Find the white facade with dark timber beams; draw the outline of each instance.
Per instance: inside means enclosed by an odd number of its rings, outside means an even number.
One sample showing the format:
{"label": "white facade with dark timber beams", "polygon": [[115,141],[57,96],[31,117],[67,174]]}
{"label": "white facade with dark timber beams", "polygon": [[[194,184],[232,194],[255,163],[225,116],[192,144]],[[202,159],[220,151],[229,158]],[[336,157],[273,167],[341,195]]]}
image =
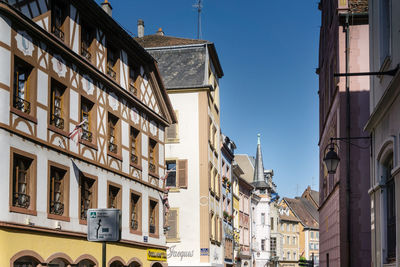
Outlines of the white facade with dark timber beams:
{"label": "white facade with dark timber beams", "polygon": [[165,258],[149,260],[145,254],[152,250],[166,251],[164,229],[164,205],[163,201],[165,165],[165,128],[176,121],[168,96],[164,88],[154,59],[139,45],[94,1],[59,0],[11,1],[0,1],[0,139],[3,179],[0,195],[0,240],[9,240],[0,257],[0,265],[17,267],[26,266],[101,266],[101,243],[86,242],[87,223],[86,212],[88,208],[116,208],[121,210],[121,241],[107,245],[107,266],[161,266],[166,264]]}

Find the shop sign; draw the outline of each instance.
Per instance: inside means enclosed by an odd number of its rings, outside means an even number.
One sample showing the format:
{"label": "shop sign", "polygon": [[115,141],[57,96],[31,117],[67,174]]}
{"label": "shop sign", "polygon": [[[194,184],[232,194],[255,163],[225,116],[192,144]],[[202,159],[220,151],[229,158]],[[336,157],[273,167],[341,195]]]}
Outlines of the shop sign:
{"label": "shop sign", "polygon": [[152,261],[166,261],[167,259],[167,255],[166,251],[158,249],[147,249],[147,260]]}
{"label": "shop sign", "polygon": [[167,258],[178,257],[182,261],[183,258],[189,258],[194,256],[194,250],[188,251],[180,250],[176,250],[176,245],[169,247],[168,249],[167,256]]}
{"label": "shop sign", "polygon": [[209,249],[207,248],[200,248],[200,256],[209,256]]}

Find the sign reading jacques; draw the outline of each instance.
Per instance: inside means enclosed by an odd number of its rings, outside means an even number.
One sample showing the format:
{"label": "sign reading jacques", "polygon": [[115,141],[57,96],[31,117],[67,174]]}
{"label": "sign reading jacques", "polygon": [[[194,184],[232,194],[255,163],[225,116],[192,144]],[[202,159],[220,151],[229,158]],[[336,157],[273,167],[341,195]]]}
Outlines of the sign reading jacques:
{"label": "sign reading jacques", "polygon": [[119,241],[120,237],[120,213],[119,209],[89,209],[87,212],[87,218],[88,230],[87,237],[88,241]]}

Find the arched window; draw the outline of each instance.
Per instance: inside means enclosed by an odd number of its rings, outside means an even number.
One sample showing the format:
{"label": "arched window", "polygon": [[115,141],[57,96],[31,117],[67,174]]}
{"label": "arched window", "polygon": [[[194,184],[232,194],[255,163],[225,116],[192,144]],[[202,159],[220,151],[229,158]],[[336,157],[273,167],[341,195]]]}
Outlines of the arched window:
{"label": "arched window", "polygon": [[61,258],[55,258],[57,259],[53,259],[48,265],[50,267],[68,267],[69,263],[65,260]]}
{"label": "arched window", "polygon": [[14,262],[13,267],[34,267],[38,266],[39,262],[34,258],[33,257],[25,256],[20,258]]}
{"label": "arched window", "polygon": [[391,173],[393,168],[393,154],[390,154],[387,158],[383,165],[383,170],[385,179],[386,197],[386,220],[387,224],[386,226],[387,248],[387,263],[392,262],[396,257],[396,213],[395,200],[396,202],[395,193],[395,186],[394,179]]}
{"label": "arched window", "polygon": [[78,267],[92,267],[96,266],[96,264],[90,260],[86,259],[81,261],[80,261],[77,266]]}
{"label": "arched window", "polygon": [[124,267],[123,263],[122,263],[119,261],[113,261],[115,262],[111,263],[110,267]]}
{"label": "arched window", "polygon": [[128,267],[140,267],[141,266],[140,263],[136,262],[133,262],[129,264]]}

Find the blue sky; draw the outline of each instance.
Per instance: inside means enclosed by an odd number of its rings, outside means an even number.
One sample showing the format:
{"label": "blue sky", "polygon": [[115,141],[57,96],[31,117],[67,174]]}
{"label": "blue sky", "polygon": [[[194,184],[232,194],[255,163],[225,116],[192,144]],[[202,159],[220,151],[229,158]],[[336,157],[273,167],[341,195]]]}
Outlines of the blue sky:
{"label": "blue sky", "polygon": [[[292,197],[301,192],[310,184],[318,191],[318,78],[314,71],[318,65],[318,51],[320,20],[320,13],[317,8],[317,1],[303,0],[274,1],[270,0],[203,0],[202,21],[202,39],[214,41],[225,76],[220,80],[221,96],[221,128],[224,134],[230,137],[237,145],[236,153],[256,155],[257,133],[261,134],[262,149],[265,169],[274,169],[274,177],[280,196]],[[109,0],[113,8],[113,16],[125,29],[137,35],[137,19],[144,19],[145,35],[155,33],[160,26],[167,35],[188,38],[197,38],[197,10],[193,7],[195,0]]]}

